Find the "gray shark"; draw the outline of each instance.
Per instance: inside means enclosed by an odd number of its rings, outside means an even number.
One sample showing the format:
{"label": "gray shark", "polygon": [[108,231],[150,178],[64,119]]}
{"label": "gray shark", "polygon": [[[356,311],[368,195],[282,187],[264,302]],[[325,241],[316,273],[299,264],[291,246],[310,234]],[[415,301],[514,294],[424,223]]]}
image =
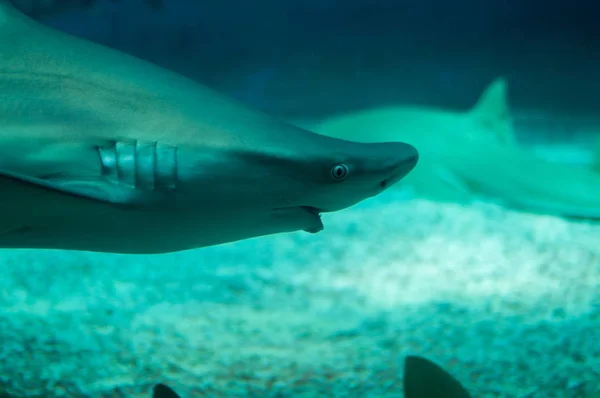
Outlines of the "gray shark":
{"label": "gray shark", "polygon": [[[471,398],[472,396],[462,384],[446,370],[445,370],[437,364],[423,357],[414,355],[410,355],[405,358],[404,377],[404,398]],[[600,398],[600,390],[584,397],[588,398]],[[179,395],[157,395],[153,398],[177,398]],[[158,393],[169,391],[169,390],[158,387]]]}
{"label": "gray shark", "polygon": [[[462,384],[452,375],[437,364],[426,358],[415,355],[410,355],[405,358],[404,364],[403,387],[404,398],[471,398],[472,396]],[[181,398],[173,389],[162,383],[158,383],[153,387],[152,394],[152,398]],[[586,396],[588,398],[600,398],[600,391]]]}
{"label": "gray shark", "polygon": [[402,142],[362,144],[315,134],[247,108],[195,82],[141,60],[43,26],[16,10],[5,0],[0,0],[0,235],[0,247],[60,249],[123,253],[163,253],[214,245],[258,236],[302,230],[315,233],[323,229],[320,213],[338,211],[382,192],[412,170],[418,159],[416,148]]}

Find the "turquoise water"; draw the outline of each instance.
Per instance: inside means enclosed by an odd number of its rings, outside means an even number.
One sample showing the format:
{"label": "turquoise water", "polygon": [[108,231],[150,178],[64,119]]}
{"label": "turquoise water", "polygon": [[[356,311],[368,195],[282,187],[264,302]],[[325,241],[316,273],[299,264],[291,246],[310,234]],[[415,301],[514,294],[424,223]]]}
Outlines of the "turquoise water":
{"label": "turquoise water", "polygon": [[[323,215],[325,229],[316,235],[297,231],[182,252],[156,255],[127,255],[45,250],[1,250],[0,265],[0,397],[149,397],[156,382],[164,382],[186,397],[403,397],[404,357],[417,354],[435,361],[454,375],[476,397],[587,397],[600,389],[600,224],[514,208],[492,197],[475,197],[468,203],[432,200],[402,185],[343,210]],[[281,59],[233,56],[219,75],[215,64],[196,74],[194,67],[203,59],[197,55],[162,61],[167,66],[210,84],[254,107],[265,109],[282,118],[321,118],[340,110],[353,110],[394,103],[423,106],[454,112],[467,111],[477,100],[492,73],[466,57],[449,69],[422,59],[406,60],[410,67],[397,69],[401,57],[386,64],[376,57],[361,61],[371,73],[356,74],[361,67],[324,52],[322,70],[315,71],[315,56],[296,70],[289,66],[303,57]],[[518,144],[536,159],[588,169],[593,167],[595,141],[600,131],[597,112],[575,112],[559,100],[535,103],[536,94],[523,95],[521,82],[536,78],[533,70],[508,79],[509,100]],[[82,14],[62,9],[47,18],[50,24]],[[140,48],[141,38],[129,37],[123,48]],[[156,47],[169,47],[167,38]]]}

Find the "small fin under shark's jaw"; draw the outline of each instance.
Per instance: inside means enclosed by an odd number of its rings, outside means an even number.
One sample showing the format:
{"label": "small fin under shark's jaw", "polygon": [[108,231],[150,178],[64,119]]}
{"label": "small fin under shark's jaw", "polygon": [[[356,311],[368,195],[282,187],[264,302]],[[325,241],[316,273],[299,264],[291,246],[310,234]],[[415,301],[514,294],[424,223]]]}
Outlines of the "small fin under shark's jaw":
{"label": "small fin under shark's jaw", "polygon": [[318,209],[313,207],[307,206],[301,206],[300,208],[304,209],[306,211],[315,217],[317,222],[315,227],[304,229],[305,232],[312,233],[312,234],[317,233],[323,230],[324,228],[321,217],[321,211]]}
{"label": "small fin under shark's jaw", "polygon": [[273,209],[273,218],[289,220],[291,222],[296,222],[295,220],[302,225],[301,230],[313,234],[323,231],[324,227],[321,217],[320,211],[314,207],[306,206],[297,206],[295,207],[286,207]]}

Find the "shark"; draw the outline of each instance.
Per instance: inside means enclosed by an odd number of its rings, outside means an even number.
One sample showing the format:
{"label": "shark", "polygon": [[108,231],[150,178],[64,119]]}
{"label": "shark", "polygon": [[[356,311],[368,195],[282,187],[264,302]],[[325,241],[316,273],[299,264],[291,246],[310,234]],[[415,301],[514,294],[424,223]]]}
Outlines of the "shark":
{"label": "shark", "polygon": [[428,107],[413,107],[389,106],[339,114],[317,121],[301,121],[296,123],[326,136],[366,143],[400,140],[416,147],[420,154],[419,166],[398,186],[409,187],[416,196],[444,202],[468,203],[476,199],[482,199],[527,212],[579,219],[600,219],[600,168],[574,164],[560,164],[536,155],[532,151],[520,146],[515,138],[513,120],[507,101],[506,79],[501,77],[493,81],[473,108],[466,111],[451,111]]}
{"label": "shark", "polygon": [[210,246],[266,235],[296,231],[319,232],[324,228],[320,214],[342,210],[384,191],[408,174],[418,162],[418,152],[413,146],[400,142],[364,144],[319,135],[252,109],[180,75],[124,53],[46,27],[15,9],[7,0],[0,0],[0,193],[0,248],[57,249],[130,254],[157,254]]}
{"label": "shark", "polygon": [[[404,398],[471,398],[472,396],[460,381],[439,365],[429,359],[416,355],[409,355],[405,357],[404,366]],[[590,395],[586,395],[587,398],[600,398],[600,390]],[[165,395],[164,398],[177,398],[177,395],[171,396]],[[159,396],[155,398],[163,398]]]}
{"label": "shark", "polygon": [[[405,398],[471,398],[471,396],[462,384],[457,380],[453,376],[438,365],[428,359],[414,355],[410,355],[405,358],[404,365],[404,377],[403,390]],[[152,398],[182,398],[172,388],[163,383],[158,383],[154,385],[152,392]]]}
{"label": "shark", "polygon": [[[434,362],[424,357],[416,355],[407,355],[404,360],[403,389],[404,398],[472,398],[472,396],[462,383],[446,370]],[[153,387],[152,394],[152,398],[180,398],[180,396],[170,387],[162,383],[158,383]],[[600,391],[587,396],[587,398],[600,398]]]}

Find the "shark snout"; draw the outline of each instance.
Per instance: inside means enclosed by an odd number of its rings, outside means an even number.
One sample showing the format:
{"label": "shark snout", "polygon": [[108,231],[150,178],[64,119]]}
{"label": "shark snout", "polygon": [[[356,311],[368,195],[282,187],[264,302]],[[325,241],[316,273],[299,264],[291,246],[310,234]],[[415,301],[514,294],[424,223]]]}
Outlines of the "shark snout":
{"label": "shark snout", "polygon": [[381,190],[384,190],[404,178],[417,164],[419,157],[417,149],[410,144],[396,142],[390,143],[379,144],[386,146],[385,151],[389,153],[390,162],[391,166],[391,170],[385,178],[379,182]]}

